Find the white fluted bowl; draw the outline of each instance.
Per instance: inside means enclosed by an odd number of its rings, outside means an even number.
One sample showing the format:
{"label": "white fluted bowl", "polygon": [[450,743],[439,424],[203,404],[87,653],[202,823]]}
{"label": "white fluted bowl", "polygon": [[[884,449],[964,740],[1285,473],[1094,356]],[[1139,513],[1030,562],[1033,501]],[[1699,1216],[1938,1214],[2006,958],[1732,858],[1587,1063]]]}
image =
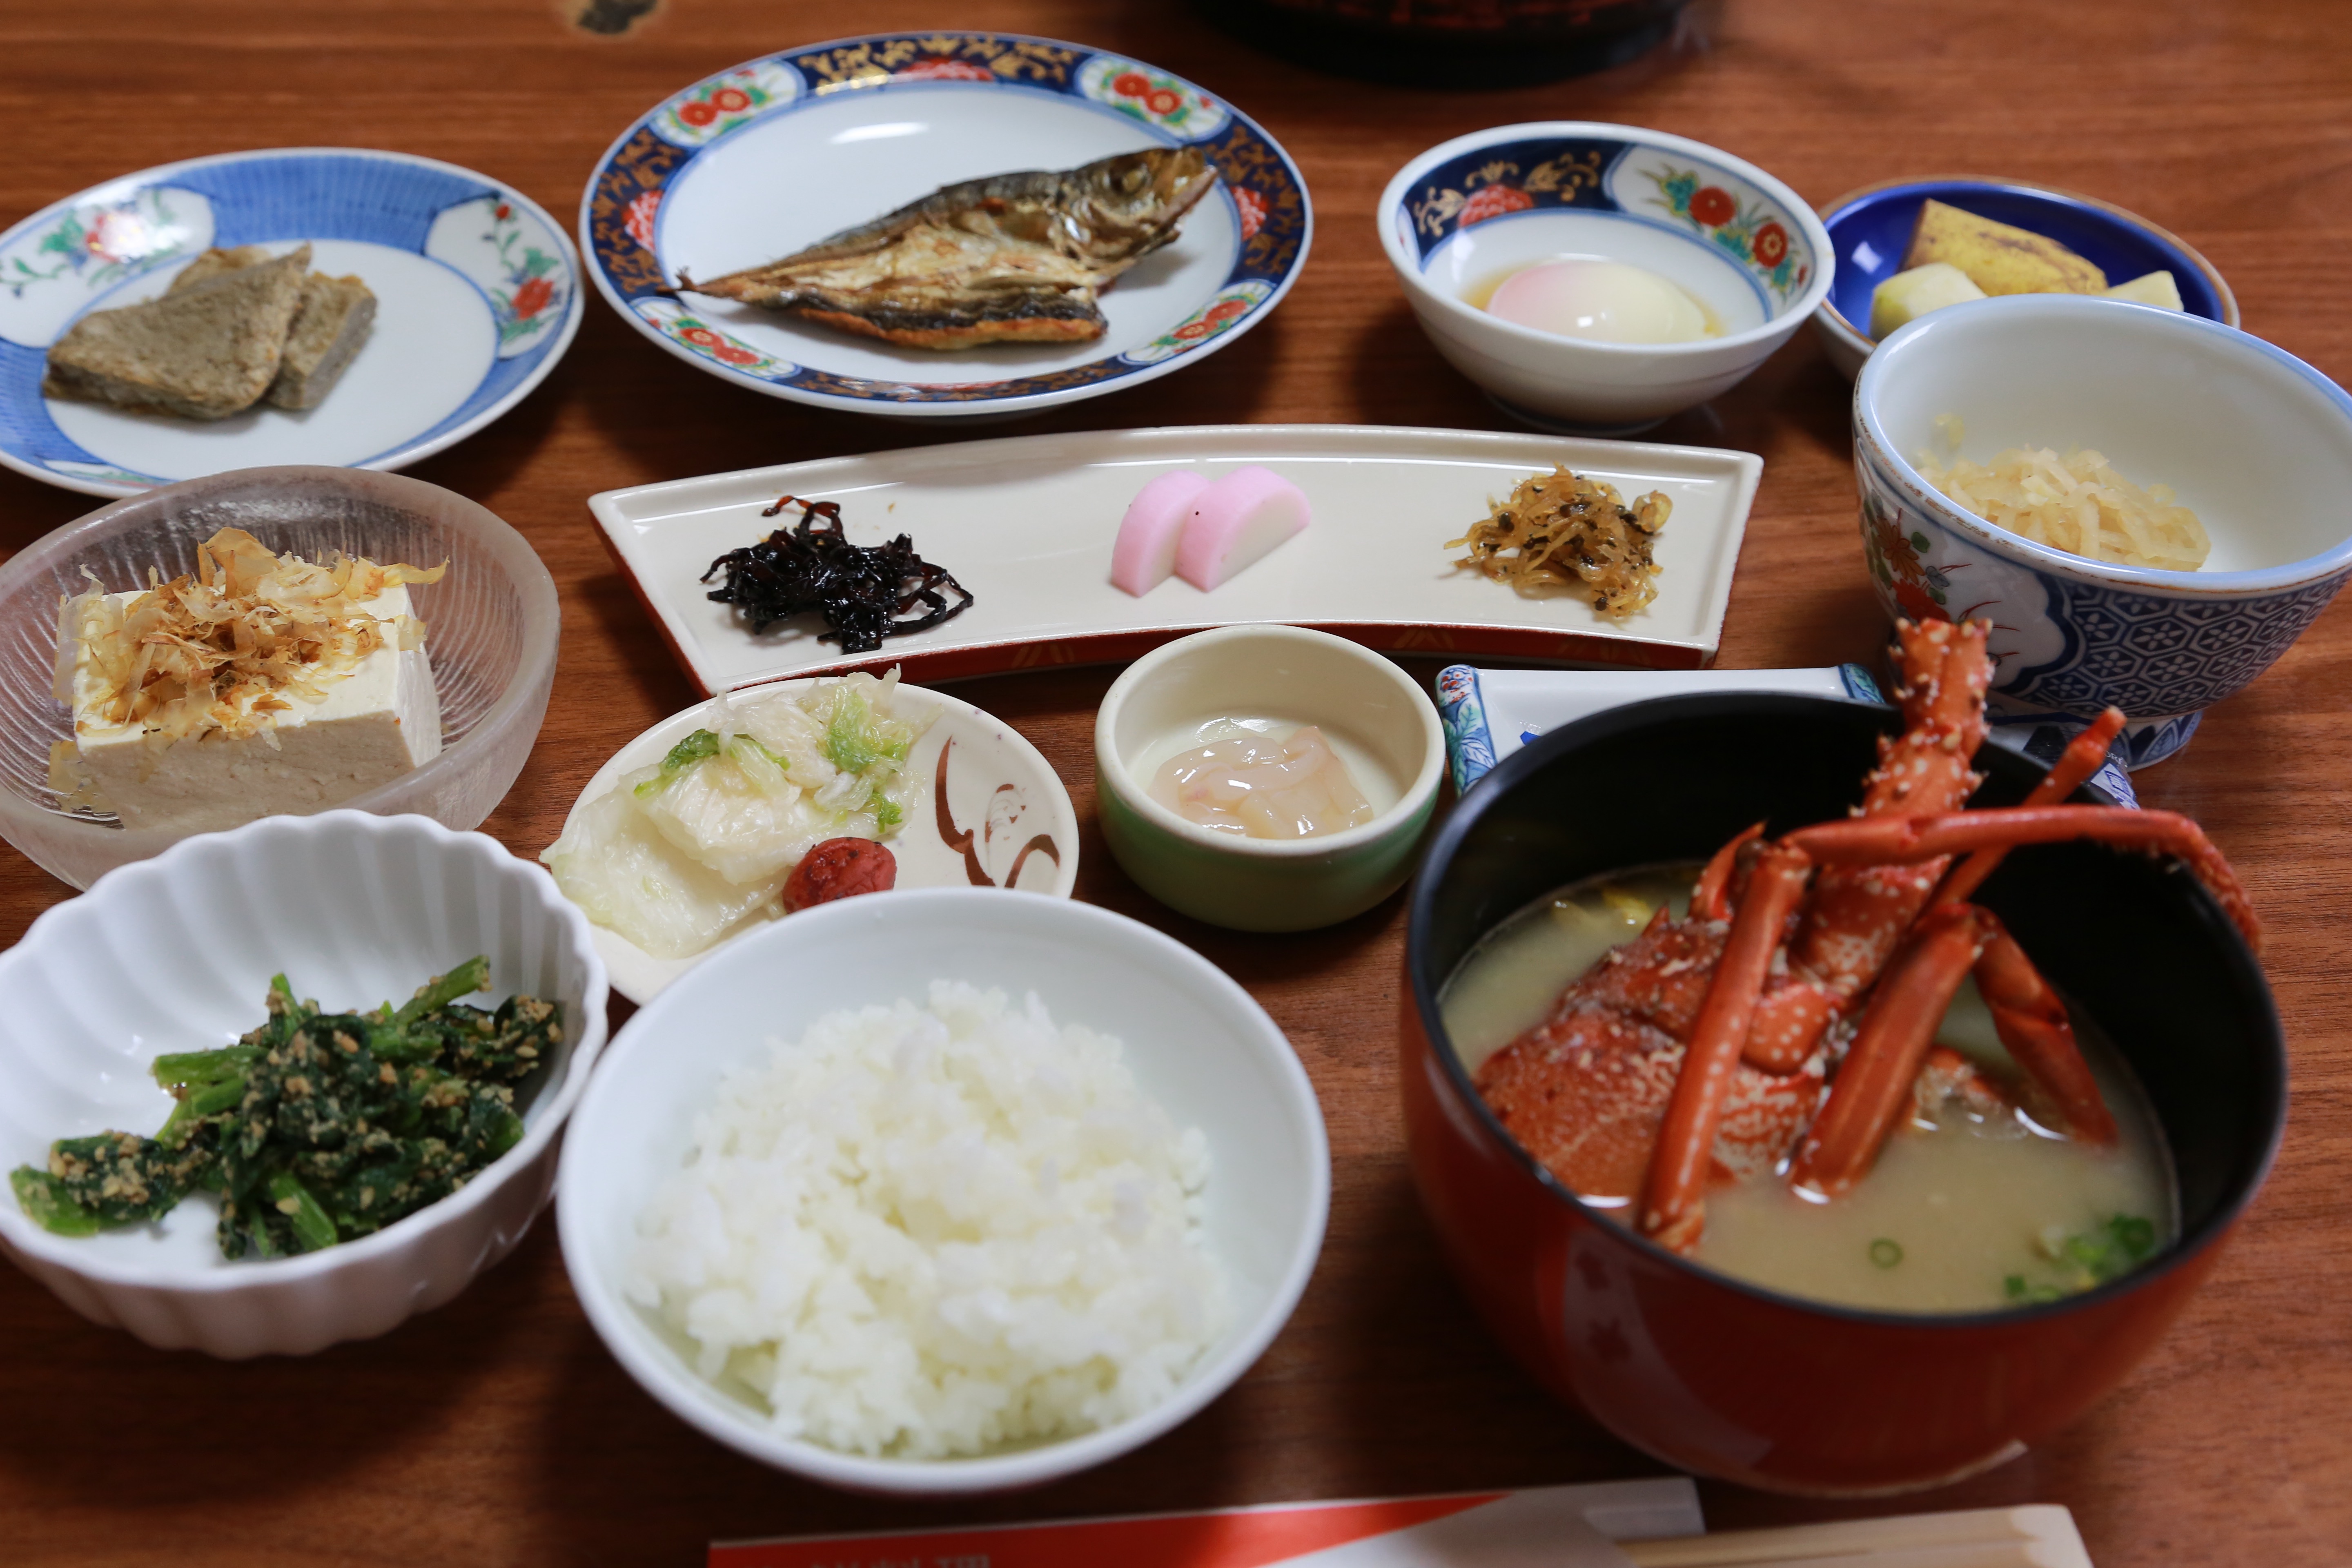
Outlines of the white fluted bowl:
{"label": "white fluted bowl", "polygon": [[47,910],[0,961],[0,1168],[43,1163],[53,1141],[115,1129],[152,1133],[173,1105],[147,1070],[155,1055],[227,1045],[262,1021],[270,976],[282,971],[299,994],[335,1009],[404,1001],[422,983],[479,952],[488,955],[493,997],[520,992],[562,1002],[565,1043],[523,1106],[523,1141],[457,1193],[370,1237],[291,1259],[226,1261],[215,1245],[213,1200],[192,1196],[162,1221],[73,1239],[45,1232],[0,1191],[0,1250],[84,1316],[164,1349],[193,1348],[227,1358],[309,1353],[341,1341],[373,1337],[448,1300],[519,1242],[551,1190],[560,1133],[605,1038],[606,978],[585,917],[560,895],[551,876],[481,834],[455,832],[425,817],[340,810],[187,838],[158,857],[112,870],[84,895]]}

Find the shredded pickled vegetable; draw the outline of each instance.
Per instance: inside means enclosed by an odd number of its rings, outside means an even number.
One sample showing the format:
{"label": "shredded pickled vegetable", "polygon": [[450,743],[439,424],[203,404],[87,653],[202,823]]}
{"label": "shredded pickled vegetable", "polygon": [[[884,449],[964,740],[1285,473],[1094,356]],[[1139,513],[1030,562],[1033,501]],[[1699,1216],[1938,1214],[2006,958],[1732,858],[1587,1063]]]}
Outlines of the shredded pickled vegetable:
{"label": "shredded pickled vegetable", "polygon": [[[2160,484],[2146,489],[2116,472],[2103,453],[2077,448],[2061,457],[2054,449],[2013,447],[2000,452],[1988,466],[1956,458],[1948,469],[1931,453],[1921,453],[1916,463],[1923,477],[1955,502],[1993,524],[2033,542],[2092,560],[2155,570],[2197,571],[2211,550],[2210,537],[2193,510],[2179,504],[2171,489]],[[1937,426],[1948,440],[1957,437],[1958,422],[1944,415]]]}
{"label": "shredded pickled vegetable", "polygon": [[1468,554],[1456,563],[1527,594],[1561,585],[1584,589],[1595,611],[1615,619],[1627,616],[1655,600],[1654,541],[1671,515],[1672,500],[1658,490],[1643,495],[1629,509],[1612,485],[1572,473],[1564,465],[1520,482],[1503,503],[1490,502],[1490,516],[1472,525],[1465,536],[1447,542],[1447,549],[1467,547]]}

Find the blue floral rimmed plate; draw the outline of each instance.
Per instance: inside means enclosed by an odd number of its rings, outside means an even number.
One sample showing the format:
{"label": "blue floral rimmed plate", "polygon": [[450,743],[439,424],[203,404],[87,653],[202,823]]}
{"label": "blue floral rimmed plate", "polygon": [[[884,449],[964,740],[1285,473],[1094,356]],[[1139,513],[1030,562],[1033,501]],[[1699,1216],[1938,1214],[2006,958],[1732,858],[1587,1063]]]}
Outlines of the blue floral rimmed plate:
{"label": "blue floral rimmed plate", "polygon": [[[504,184],[455,165],[395,153],[313,147],[232,153],[168,164],[122,177],[57,203],[0,234],[0,463],[39,479],[93,495],[122,497],[162,484],[240,468],[299,463],[398,470],[472,434],[505,413],[541,381],[567,349],[582,315],[576,254],[562,229],[539,206]],[[160,296],[179,269],[206,247],[260,244],[278,252],[310,242],[315,271],[359,275],[379,300],[374,327],[340,381],[318,407],[299,413],[264,405],[223,421],[194,421],[42,395],[46,349],[82,314]]]}
{"label": "blue floral rimmed plate", "polygon": [[[1313,222],[1305,184],[1287,154],[1257,124],[1187,81],[1139,61],[1078,45],[1009,35],[942,32],[848,39],[788,50],[717,74],[664,101],[630,127],[603,157],[583,199],[579,233],[595,286],[633,327],[699,369],[774,396],[855,412],[918,416],[1020,414],[1150,381],[1237,337],[1272,311],[1295,279],[1307,252]],[[772,259],[958,182],[1018,170],[1069,168],[1121,152],[1199,143],[1223,177],[1221,188],[1187,215],[1178,239],[1132,269],[1102,296],[1107,334],[1085,344],[1007,344],[938,353],[845,335],[749,305],[664,290],[683,270],[707,278]]]}

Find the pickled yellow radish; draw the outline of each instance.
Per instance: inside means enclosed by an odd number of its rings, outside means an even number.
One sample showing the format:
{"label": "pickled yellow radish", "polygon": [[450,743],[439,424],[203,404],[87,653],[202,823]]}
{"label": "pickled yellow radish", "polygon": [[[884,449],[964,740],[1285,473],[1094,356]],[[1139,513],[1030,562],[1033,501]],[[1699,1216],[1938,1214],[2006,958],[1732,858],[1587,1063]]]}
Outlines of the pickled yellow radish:
{"label": "pickled yellow radish", "polygon": [[1309,724],[1283,738],[1244,731],[1175,756],[1161,766],[1150,786],[1151,797],[1195,824],[1214,831],[1266,839],[1294,839],[1336,833],[1370,821],[1377,813],[1319,729]]}

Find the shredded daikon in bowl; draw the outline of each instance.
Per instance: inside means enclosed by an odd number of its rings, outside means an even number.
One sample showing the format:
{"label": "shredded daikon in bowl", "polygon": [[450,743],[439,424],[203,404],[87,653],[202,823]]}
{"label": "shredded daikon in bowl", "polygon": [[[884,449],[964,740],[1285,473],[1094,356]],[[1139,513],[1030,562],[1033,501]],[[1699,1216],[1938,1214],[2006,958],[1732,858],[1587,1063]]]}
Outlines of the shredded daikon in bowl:
{"label": "shredded daikon in bowl", "polygon": [[[1916,464],[1924,478],[1947,497],[1990,523],[2033,542],[2095,561],[2141,568],[2189,572],[2200,570],[2210,552],[2210,538],[2194,511],[2179,504],[2169,487],[2159,484],[2146,489],[2117,473],[2101,452],[2074,448],[2062,457],[2053,448],[2011,447],[2000,452],[1988,466],[1956,457],[1948,468],[1929,452],[1919,453]],[[1957,443],[1959,421],[1947,414],[1937,420],[1938,432]]]}

